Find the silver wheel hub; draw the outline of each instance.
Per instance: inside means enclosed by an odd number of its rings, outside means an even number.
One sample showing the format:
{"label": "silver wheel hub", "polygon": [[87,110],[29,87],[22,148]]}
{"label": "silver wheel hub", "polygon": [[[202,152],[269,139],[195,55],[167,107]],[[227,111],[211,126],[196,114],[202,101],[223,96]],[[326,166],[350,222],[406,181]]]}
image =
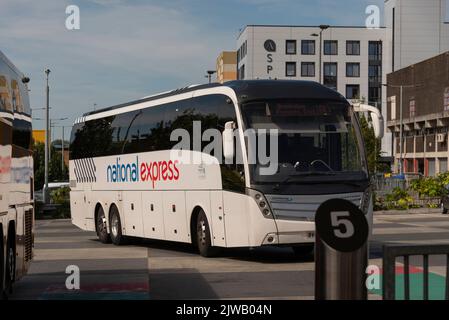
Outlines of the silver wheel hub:
{"label": "silver wheel hub", "polygon": [[118,234],[118,227],[119,223],[118,220],[117,215],[113,215],[111,223],[111,231],[114,236],[117,236]]}
{"label": "silver wheel hub", "polygon": [[98,228],[99,233],[106,233],[107,231],[106,219],[104,215],[104,214],[100,216],[99,215],[98,222]]}
{"label": "silver wheel hub", "polygon": [[206,243],[206,228],[205,223],[204,221],[200,221],[198,230],[198,234],[201,245],[205,245]]}

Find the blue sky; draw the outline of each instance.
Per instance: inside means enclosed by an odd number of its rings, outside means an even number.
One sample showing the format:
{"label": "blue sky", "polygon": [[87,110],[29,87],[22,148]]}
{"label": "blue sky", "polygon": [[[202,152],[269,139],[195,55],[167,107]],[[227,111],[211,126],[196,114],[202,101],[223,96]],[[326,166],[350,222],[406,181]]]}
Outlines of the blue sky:
{"label": "blue sky", "polygon": [[[240,29],[249,24],[316,25],[322,24],[339,25],[364,25],[366,6],[373,4],[383,9],[383,0],[228,0],[224,1],[212,0],[78,0],[42,0],[36,1],[14,0],[0,0],[0,48],[16,65],[19,69],[30,77],[30,98],[33,109],[44,106],[44,68],[51,68],[51,118],[70,117],[59,124],[71,125],[76,116],[93,109],[94,102],[100,108],[139,98],[151,94],[195,83],[202,83],[208,80],[204,78],[205,70],[215,68],[215,59],[221,50],[236,50],[236,39]],[[65,8],[72,4],[80,6],[81,30],[68,31],[65,27]],[[35,129],[43,128],[43,121],[33,121]],[[43,117],[43,111],[35,110],[33,117]]]}

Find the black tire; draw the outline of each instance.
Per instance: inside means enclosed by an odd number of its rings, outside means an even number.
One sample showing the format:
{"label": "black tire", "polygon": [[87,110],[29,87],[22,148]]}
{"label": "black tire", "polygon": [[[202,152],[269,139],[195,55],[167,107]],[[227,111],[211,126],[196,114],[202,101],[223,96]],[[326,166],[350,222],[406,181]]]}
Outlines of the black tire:
{"label": "black tire", "polygon": [[110,238],[113,244],[116,245],[122,245],[126,243],[125,238],[122,233],[122,229],[120,217],[119,212],[116,206],[114,206],[111,208],[109,220],[110,224]]}
{"label": "black tire", "polygon": [[8,237],[6,253],[5,277],[5,282],[4,289],[5,293],[7,293],[11,294],[14,281],[15,281],[16,261],[16,256],[15,239]]}
{"label": "black tire", "polygon": [[442,207],[442,214],[448,214],[448,209],[444,207],[444,204]]}
{"label": "black tire", "polygon": [[206,215],[202,209],[198,215],[196,227],[196,242],[200,255],[204,257],[213,257],[219,254],[220,248],[212,246],[211,236],[210,229]]}
{"label": "black tire", "polygon": [[106,244],[111,242],[111,240],[110,236],[108,232],[105,214],[103,208],[100,206],[96,215],[96,222],[95,220],[96,226],[96,231],[99,239],[102,243]]}
{"label": "black tire", "polygon": [[314,253],[314,244],[304,244],[306,245],[302,245],[294,246],[292,247],[294,254],[299,257],[303,257],[311,255]]}

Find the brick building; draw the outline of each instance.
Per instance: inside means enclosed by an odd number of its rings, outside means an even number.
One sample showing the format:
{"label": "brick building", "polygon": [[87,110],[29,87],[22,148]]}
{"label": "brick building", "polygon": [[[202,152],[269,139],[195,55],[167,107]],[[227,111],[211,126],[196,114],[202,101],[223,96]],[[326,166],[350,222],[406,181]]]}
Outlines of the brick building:
{"label": "brick building", "polygon": [[[419,172],[426,176],[433,176],[439,173],[448,171],[448,160],[449,156],[448,145],[449,119],[449,51],[437,56],[394,72],[387,75],[387,111],[387,126],[393,133],[393,145],[396,171],[399,171],[399,160],[402,158],[403,172]],[[400,145],[400,120],[401,102],[400,85],[403,86],[402,102],[403,132],[402,157]]]}

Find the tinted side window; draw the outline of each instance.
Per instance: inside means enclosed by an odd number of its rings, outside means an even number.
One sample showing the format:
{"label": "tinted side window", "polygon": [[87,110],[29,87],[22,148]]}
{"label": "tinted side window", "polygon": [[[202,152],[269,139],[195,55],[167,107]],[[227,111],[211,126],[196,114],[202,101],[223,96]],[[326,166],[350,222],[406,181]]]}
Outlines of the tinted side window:
{"label": "tinted side window", "polygon": [[13,135],[12,139],[13,141],[13,145],[18,146],[25,149],[30,149],[31,137],[31,123],[28,122],[23,120],[19,120],[15,119],[13,123]]}
{"label": "tinted side window", "polygon": [[72,130],[70,148],[70,155],[71,159],[76,159],[100,156],[106,156],[112,154],[113,146],[113,129],[111,125],[114,118],[114,116],[103,118],[89,121],[75,125]]}
{"label": "tinted side window", "polygon": [[[235,156],[232,164],[225,164],[224,158],[221,159],[221,164],[220,166],[221,170],[222,184],[223,190],[227,190],[235,192],[244,193],[245,191],[245,184],[244,167],[241,159],[239,159]],[[215,95],[213,96],[208,96],[206,101],[202,102],[214,106],[216,111],[216,119],[217,121],[215,127],[221,131],[223,131],[226,122],[233,121],[237,127],[237,120],[234,103],[230,102],[228,97],[221,95]],[[236,150],[242,150],[241,149],[241,145],[236,143]],[[241,151],[236,151],[236,155]]]}

